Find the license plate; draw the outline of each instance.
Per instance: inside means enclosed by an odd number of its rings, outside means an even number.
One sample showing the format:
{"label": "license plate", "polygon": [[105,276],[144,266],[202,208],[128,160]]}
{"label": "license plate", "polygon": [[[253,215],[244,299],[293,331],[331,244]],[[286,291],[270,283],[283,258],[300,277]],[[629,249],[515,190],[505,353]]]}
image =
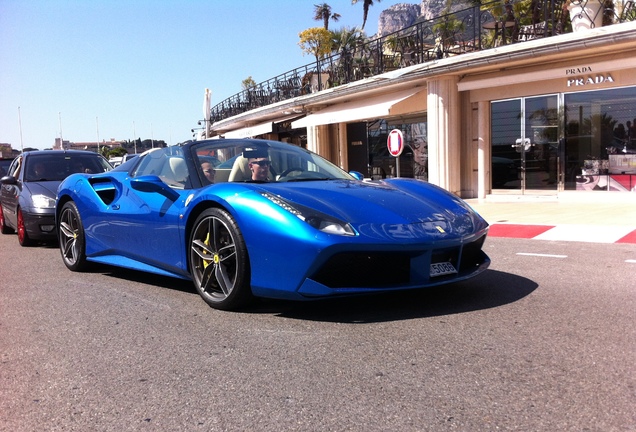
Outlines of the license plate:
{"label": "license plate", "polygon": [[430,277],[435,277],[444,275],[453,274],[457,273],[457,271],[451,263],[447,262],[441,263],[435,263],[430,265]]}

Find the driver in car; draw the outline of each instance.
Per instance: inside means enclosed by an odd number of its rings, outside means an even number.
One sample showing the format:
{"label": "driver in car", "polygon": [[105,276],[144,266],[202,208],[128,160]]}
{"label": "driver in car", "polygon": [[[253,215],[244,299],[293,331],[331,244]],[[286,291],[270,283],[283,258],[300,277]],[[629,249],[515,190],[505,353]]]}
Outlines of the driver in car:
{"label": "driver in car", "polygon": [[250,158],[248,162],[249,162],[249,167],[252,173],[252,181],[261,181],[265,182],[269,181],[268,175],[269,171],[270,163],[271,163],[269,159],[265,157],[258,158]]}

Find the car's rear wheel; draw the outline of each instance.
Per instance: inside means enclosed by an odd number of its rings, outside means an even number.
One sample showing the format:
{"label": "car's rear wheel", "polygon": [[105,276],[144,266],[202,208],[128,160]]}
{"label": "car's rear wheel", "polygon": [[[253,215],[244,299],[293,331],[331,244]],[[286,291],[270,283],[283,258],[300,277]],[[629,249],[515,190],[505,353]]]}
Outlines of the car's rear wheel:
{"label": "car's rear wheel", "polygon": [[19,244],[24,247],[32,246],[34,242],[29,237],[26,228],[23,214],[22,210],[18,207],[17,218],[17,231]]}
{"label": "car's rear wheel", "polygon": [[245,305],[253,298],[250,286],[250,269],[248,255],[244,240],[236,223],[228,213],[220,209],[212,208],[203,212],[196,220],[190,239],[190,271],[197,290],[204,300],[212,307],[225,310],[235,309]]}
{"label": "car's rear wheel", "polygon": [[86,258],[85,233],[79,212],[76,205],[73,201],[66,202],[61,210],[57,230],[60,249],[63,261],[67,268],[73,271],[81,271],[87,268],[88,264]]}
{"label": "car's rear wheel", "polygon": [[0,204],[0,233],[5,234],[10,234],[15,233],[13,229],[6,225],[6,222],[3,213],[2,207]]}

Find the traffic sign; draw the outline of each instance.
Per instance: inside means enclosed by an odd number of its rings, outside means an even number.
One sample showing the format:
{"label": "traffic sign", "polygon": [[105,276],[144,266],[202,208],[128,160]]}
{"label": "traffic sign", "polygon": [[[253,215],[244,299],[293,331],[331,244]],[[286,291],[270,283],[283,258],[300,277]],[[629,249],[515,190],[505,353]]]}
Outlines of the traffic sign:
{"label": "traffic sign", "polygon": [[402,132],[398,129],[393,129],[389,134],[387,140],[387,147],[390,154],[395,157],[399,157],[402,152],[404,147],[403,142],[403,136]]}

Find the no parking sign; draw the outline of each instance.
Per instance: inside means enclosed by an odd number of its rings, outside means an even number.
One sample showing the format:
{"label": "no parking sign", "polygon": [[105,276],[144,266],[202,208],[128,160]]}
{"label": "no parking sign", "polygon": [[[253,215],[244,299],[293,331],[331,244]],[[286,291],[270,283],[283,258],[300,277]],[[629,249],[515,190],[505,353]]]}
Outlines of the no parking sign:
{"label": "no parking sign", "polygon": [[403,150],[404,146],[403,135],[401,131],[397,129],[393,129],[389,134],[387,140],[387,147],[390,154],[396,158],[396,173],[397,177],[400,177],[400,161],[399,157]]}
{"label": "no parking sign", "polygon": [[387,140],[387,145],[389,153],[393,156],[396,157],[400,156],[404,148],[403,143],[403,135],[401,131],[397,129],[393,129],[389,134]]}

